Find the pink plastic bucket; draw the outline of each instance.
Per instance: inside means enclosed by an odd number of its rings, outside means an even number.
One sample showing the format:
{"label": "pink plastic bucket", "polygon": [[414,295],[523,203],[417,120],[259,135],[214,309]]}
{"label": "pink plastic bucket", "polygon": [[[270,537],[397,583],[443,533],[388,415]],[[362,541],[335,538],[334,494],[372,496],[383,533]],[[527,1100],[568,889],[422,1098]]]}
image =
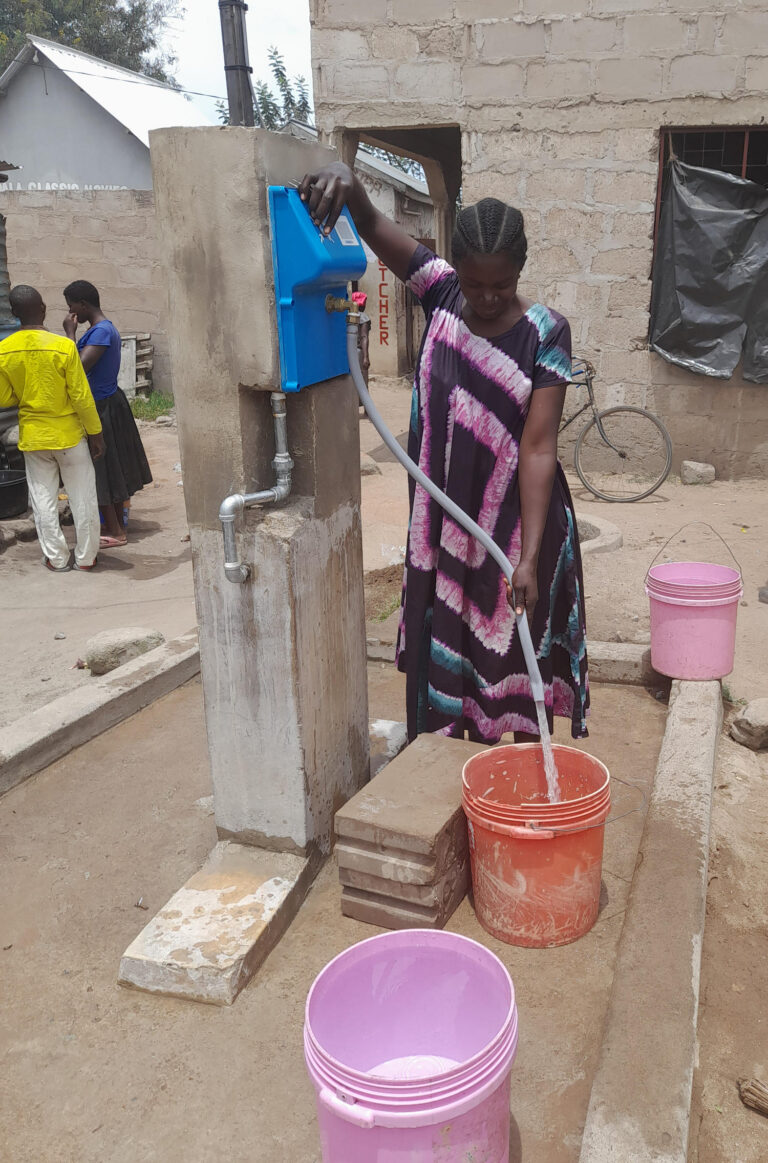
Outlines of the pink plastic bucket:
{"label": "pink plastic bucket", "polygon": [[330,962],[317,978],[307,998],[304,1038],[306,1064],[317,1094],[318,1118],[324,1163],[459,1163],[474,1157],[493,1163],[508,1163],[510,1073],[517,1046],[517,1012],[511,978],[497,957],[478,943],[455,934],[431,930],[410,930],[383,934],[355,945]]}
{"label": "pink plastic bucket", "polygon": [[673,562],[654,566],[647,572],[646,589],[650,603],[652,665],[658,672],[673,678],[689,680],[716,680],[728,675],[733,669],[737,612],[743,589],[741,573],[731,567],[701,562]]}

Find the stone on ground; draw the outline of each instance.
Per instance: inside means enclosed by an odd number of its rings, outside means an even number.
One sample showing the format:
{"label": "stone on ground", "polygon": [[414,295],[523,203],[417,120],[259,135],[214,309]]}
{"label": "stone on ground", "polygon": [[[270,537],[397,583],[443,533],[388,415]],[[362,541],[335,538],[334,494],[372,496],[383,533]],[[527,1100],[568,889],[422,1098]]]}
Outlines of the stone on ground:
{"label": "stone on ground", "polygon": [[97,675],[106,674],[127,662],[163,644],[165,640],[164,635],[158,630],[130,627],[120,629],[103,631],[90,638],[86,645],[86,663],[92,674]]}
{"label": "stone on ground", "polygon": [[730,731],[731,737],[737,742],[755,751],[768,748],[768,698],[760,698],[750,702],[737,716],[733,721]]}
{"label": "stone on ground", "polygon": [[25,516],[14,519],[2,521],[4,531],[12,533],[18,541],[25,542],[30,542],[35,540],[37,535],[33,516]]}
{"label": "stone on ground", "polygon": [[710,483],[716,479],[716,471],[714,466],[705,462],[683,461],[681,465],[681,471],[680,475],[682,484],[693,485]]}
{"label": "stone on ground", "polygon": [[758,599],[761,603],[768,604],[768,584],[760,588],[758,592]]}
{"label": "stone on ground", "polygon": [[295,854],[274,852],[222,840],[214,847],[202,869],[187,881],[134,940],[121,958],[118,983],[148,992],[219,1005],[230,1005],[286,930],[297,911],[311,882],[312,869],[308,860]]}
{"label": "stone on ground", "polygon": [[381,470],[378,464],[373,460],[371,456],[366,453],[361,453],[361,475],[364,476],[381,475]]}

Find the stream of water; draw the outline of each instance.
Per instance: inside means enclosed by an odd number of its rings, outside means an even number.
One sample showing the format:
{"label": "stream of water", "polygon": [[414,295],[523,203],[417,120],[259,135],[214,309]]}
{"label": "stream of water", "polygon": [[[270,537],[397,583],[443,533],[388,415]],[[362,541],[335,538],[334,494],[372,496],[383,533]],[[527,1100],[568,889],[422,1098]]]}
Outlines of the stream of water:
{"label": "stream of water", "polygon": [[558,774],[547,720],[545,704],[536,700],[536,708],[548,793],[548,798],[551,803],[559,803],[561,799]]}

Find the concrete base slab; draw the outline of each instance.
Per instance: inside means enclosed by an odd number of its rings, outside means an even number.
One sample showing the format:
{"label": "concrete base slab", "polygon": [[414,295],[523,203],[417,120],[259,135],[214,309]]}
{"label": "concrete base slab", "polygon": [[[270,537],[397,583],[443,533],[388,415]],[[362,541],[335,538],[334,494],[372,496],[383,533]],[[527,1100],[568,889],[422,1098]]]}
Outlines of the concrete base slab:
{"label": "concrete base slab", "polygon": [[651,648],[646,645],[631,643],[619,643],[599,641],[589,641],[588,646],[589,676],[591,681],[596,683],[625,684],[647,686],[669,686],[671,680],[655,671],[651,662]]}
{"label": "concrete base slab", "polygon": [[693,1073],[696,1055],[699,979],[706,904],[713,777],[722,718],[722,702],[719,682],[674,683],[662,749],[619,946],[598,1069],[594,1078],[579,1163],[686,1163]]}
{"label": "concrete base slab", "polygon": [[128,947],[120,962],[118,984],[153,993],[219,1005],[231,1005],[285,931],[298,910],[311,883],[313,871],[309,860],[292,854],[271,852],[222,840],[216,845],[202,869],[191,877]]}

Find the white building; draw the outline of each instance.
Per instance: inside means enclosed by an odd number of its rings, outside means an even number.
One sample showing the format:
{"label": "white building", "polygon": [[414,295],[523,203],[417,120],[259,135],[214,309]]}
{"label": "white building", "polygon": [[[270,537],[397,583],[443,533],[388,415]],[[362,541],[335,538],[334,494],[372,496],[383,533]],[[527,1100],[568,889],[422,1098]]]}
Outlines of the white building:
{"label": "white building", "polygon": [[63,45],[30,35],[24,47],[0,76],[0,139],[4,155],[12,158],[20,168],[4,185],[5,190],[150,190],[152,186],[148,132],[161,127],[211,124],[186,95],[170,86]]}

